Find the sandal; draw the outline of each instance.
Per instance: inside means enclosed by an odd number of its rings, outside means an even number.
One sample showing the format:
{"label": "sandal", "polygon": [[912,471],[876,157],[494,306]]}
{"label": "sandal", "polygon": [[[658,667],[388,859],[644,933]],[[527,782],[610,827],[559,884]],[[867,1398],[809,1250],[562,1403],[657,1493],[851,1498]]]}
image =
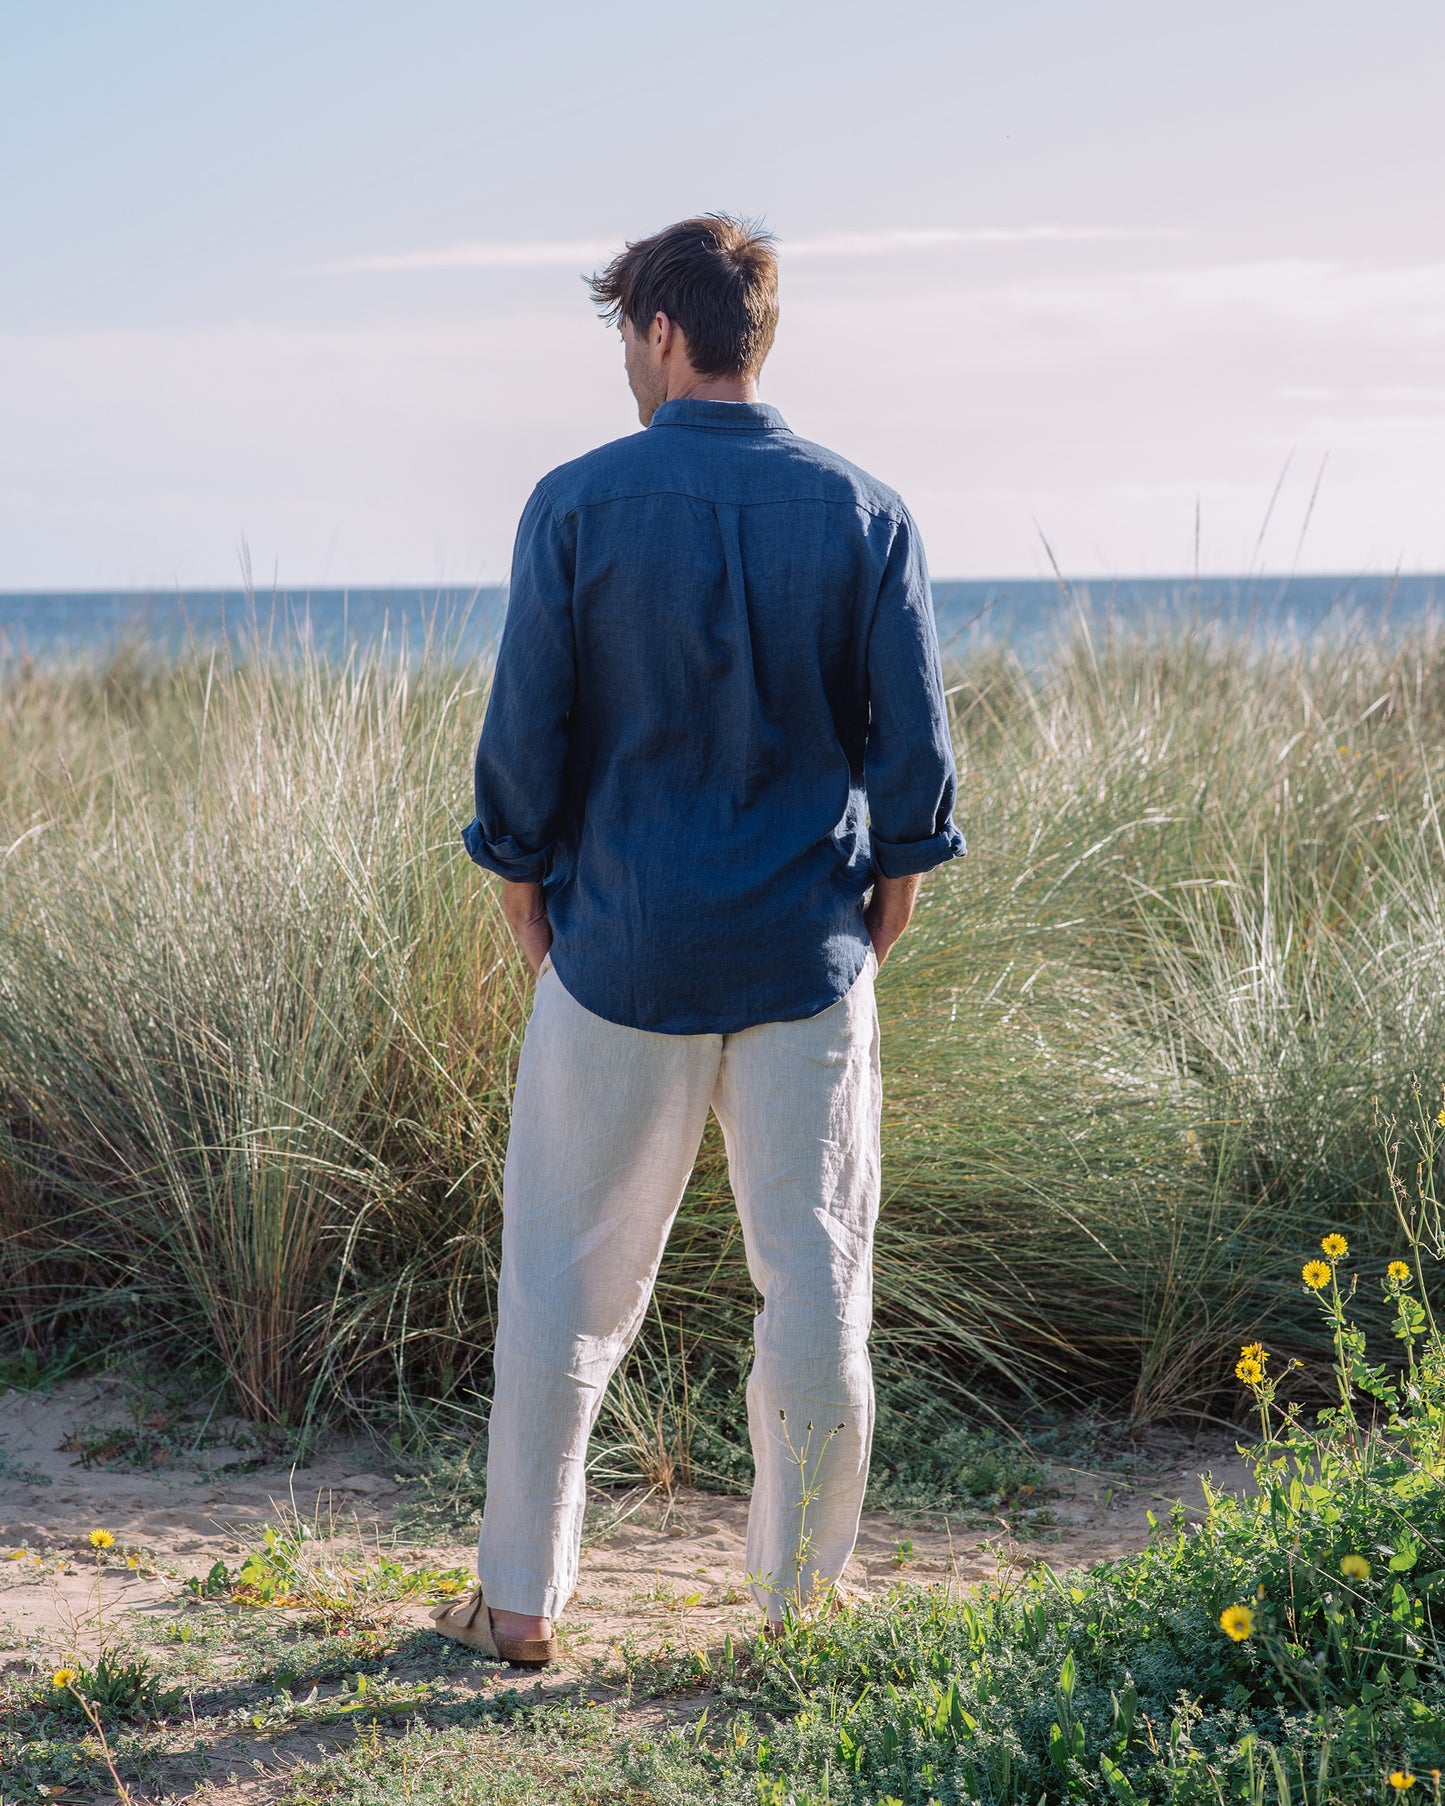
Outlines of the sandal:
{"label": "sandal", "polygon": [[557,1653],[556,1637],[526,1639],[497,1635],[493,1625],[491,1608],[487,1606],[482,1589],[479,1585],[465,1599],[446,1603],[432,1611],[431,1615],[435,1628],[440,1634],[501,1661],[520,1666],[540,1667],[555,1661]]}

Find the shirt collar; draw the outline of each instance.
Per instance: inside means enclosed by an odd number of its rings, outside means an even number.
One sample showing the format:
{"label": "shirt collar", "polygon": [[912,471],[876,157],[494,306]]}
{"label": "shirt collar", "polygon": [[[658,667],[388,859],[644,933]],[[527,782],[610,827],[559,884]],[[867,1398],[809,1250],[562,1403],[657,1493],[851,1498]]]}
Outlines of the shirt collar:
{"label": "shirt collar", "polygon": [[787,424],[778,410],[770,405],[756,402],[730,402],[696,399],[679,399],[665,402],[658,407],[651,422],[651,426],[681,426],[733,432],[788,431]]}

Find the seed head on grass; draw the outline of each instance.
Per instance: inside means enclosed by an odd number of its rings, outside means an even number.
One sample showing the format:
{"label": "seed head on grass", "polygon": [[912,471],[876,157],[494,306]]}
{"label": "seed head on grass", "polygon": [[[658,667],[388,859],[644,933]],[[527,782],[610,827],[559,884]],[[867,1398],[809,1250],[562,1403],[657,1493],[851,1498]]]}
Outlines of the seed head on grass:
{"label": "seed head on grass", "polygon": [[1344,1555],[1340,1563],[1341,1573],[1348,1578],[1362,1580],[1368,1579],[1371,1572],[1371,1565],[1367,1558],[1355,1553]]}
{"label": "seed head on grass", "polygon": [[1247,1605],[1239,1604],[1225,1609],[1220,1616],[1220,1627],[1234,1642],[1242,1642],[1250,1637],[1254,1630],[1254,1616],[1252,1611]]}
{"label": "seed head on grass", "polygon": [[1312,1260],[1304,1264],[1302,1271],[1302,1278],[1305,1285],[1312,1290],[1317,1291],[1322,1290],[1330,1281],[1331,1271],[1326,1262],[1319,1260]]}

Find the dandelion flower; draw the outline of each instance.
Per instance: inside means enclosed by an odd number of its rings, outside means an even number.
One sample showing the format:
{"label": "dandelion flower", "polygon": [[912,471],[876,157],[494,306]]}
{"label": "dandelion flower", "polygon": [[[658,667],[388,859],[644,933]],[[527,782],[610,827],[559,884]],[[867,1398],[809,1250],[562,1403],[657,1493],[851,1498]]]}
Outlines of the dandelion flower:
{"label": "dandelion flower", "polygon": [[1412,1276],[1410,1268],[1407,1263],[1401,1260],[1394,1260],[1389,1263],[1387,1269],[1387,1275],[1390,1280],[1399,1285],[1409,1284]]}
{"label": "dandelion flower", "polygon": [[1254,1618],[1252,1610],[1247,1605],[1239,1604],[1225,1609],[1221,1614],[1219,1622],[1222,1630],[1235,1642],[1241,1642],[1247,1639],[1254,1633]]}
{"label": "dandelion flower", "polygon": [[116,1539],[111,1531],[101,1528],[95,1528],[89,1534],[89,1540],[93,1548],[100,1550],[108,1549],[114,1545]]}
{"label": "dandelion flower", "polygon": [[1361,1580],[1368,1579],[1371,1572],[1371,1566],[1368,1559],[1356,1553],[1344,1555],[1340,1563],[1341,1573],[1349,1578]]}
{"label": "dandelion flower", "polygon": [[1302,1278],[1307,1287],[1316,1291],[1323,1289],[1330,1281],[1330,1269],[1324,1261],[1312,1260],[1305,1264],[1302,1270]]}
{"label": "dandelion flower", "polygon": [[127,1567],[133,1569],[138,1569],[140,1565],[140,1559],[136,1554],[132,1554],[125,1557]]}
{"label": "dandelion flower", "polygon": [[1437,1114],[1436,1119],[1437,1123],[1443,1128],[1445,1128],[1445,1107]]}
{"label": "dandelion flower", "polygon": [[1344,1258],[1348,1252],[1348,1244],[1346,1239],[1343,1235],[1336,1233],[1327,1234],[1322,1240],[1321,1245],[1323,1252],[1333,1260]]}
{"label": "dandelion flower", "polygon": [[1405,1771],[1397,1770],[1391,1772],[1387,1777],[1389,1785],[1398,1792],[1405,1792],[1416,1784],[1416,1776]]}
{"label": "dandelion flower", "polygon": [[1258,1386],[1263,1380],[1263,1369],[1259,1359],[1243,1356],[1236,1364],[1235,1371],[1236,1377],[1245,1384],[1251,1386]]}
{"label": "dandelion flower", "polygon": [[1245,1359],[1252,1359],[1264,1362],[1269,1356],[1261,1343],[1253,1342],[1241,1347],[1241,1357]]}
{"label": "dandelion flower", "polygon": [[52,1674],[52,1685],[58,1689],[69,1688],[78,1677],[77,1670],[71,1667],[61,1667]]}

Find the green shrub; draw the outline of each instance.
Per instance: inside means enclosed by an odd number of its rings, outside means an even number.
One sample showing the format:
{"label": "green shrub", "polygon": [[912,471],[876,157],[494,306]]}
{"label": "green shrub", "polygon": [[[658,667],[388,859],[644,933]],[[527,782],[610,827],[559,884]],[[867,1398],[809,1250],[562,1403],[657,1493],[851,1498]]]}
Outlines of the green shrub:
{"label": "green shrub", "polygon": [[1365,1339],[1348,1312],[1347,1239],[1332,1232],[1301,1290],[1316,1299],[1335,1349],[1333,1380],[1340,1401],[1308,1421],[1296,1402],[1283,1407],[1262,1346],[1245,1347],[1237,1366],[1261,1413],[1261,1437],[1250,1451],[1256,1489],[1248,1495],[1211,1494],[1204,1524],[1188,1533],[1181,1509],[1140,1555],[1060,1578],[1044,1567],[974,1598],[899,1590],[886,1602],[800,1626],[781,1644],[760,1648],[760,1671],[729,1663],[720,1684],[730,1728],[703,1745],[693,1738],[632,1752],[636,1775],[663,1801],[836,1802],[1006,1806],[1051,1802],[1359,1802],[1434,1785],[1445,1762],[1445,1343],[1423,1286],[1427,1254],[1442,1255],[1439,1197],[1445,1117],[1419,1111],[1398,1188],[1397,1263],[1378,1278],[1404,1358],[1397,1376],[1368,1359]]}

